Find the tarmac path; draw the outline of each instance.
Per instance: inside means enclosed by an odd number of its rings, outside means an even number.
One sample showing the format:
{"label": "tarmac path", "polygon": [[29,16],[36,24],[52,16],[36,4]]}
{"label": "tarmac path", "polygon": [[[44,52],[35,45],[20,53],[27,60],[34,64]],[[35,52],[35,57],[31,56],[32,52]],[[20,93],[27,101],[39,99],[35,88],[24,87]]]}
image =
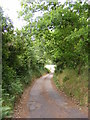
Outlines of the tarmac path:
{"label": "tarmac path", "polygon": [[65,99],[65,97],[59,94],[59,92],[55,90],[52,84],[51,80],[53,76],[53,74],[51,73],[49,74],[48,74],[42,77],[37,80],[36,81],[33,86],[30,92],[30,96],[28,104],[28,107],[30,111],[30,115],[29,118],[86,118],[88,117],[85,113],[81,112],[78,108],[69,103],[67,99]]}

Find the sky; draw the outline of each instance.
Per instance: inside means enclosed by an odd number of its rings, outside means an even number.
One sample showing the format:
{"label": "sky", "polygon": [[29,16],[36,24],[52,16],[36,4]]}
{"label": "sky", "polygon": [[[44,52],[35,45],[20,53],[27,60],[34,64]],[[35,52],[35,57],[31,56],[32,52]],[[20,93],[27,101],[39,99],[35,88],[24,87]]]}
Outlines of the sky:
{"label": "sky", "polygon": [[9,16],[12,21],[13,21],[13,24],[16,30],[16,28],[22,29],[21,28],[25,23],[23,20],[18,18],[18,13],[16,12],[21,10],[20,1],[18,0],[2,0],[0,1],[1,3],[0,4],[4,11],[5,16]]}
{"label": "sky", "polygon": [[[3,8],[5,16],[9,16],[13,23],[15,30],[16,28],[21,29],[24,24],[25,26],[25,21],[20,18],[18,18],[18,13],[16,12],[21,10],[20,0],[0,0],[0,6]],[[65,0],[59,0],[59,2],[64,3]],[[37,16],[36,14],[35,16]],[[38,14],[39,14],[39,13],[38,12]]]}

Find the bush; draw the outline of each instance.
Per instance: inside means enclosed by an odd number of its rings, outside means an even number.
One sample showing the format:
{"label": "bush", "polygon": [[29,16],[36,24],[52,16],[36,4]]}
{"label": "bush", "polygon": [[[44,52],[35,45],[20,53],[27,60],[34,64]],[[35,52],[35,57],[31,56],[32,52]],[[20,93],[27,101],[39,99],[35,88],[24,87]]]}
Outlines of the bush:
{"label": "bush", "polygon": [[65,76],[63,80],[63,82],[67,82],[65,81],[69,80],[69,77]]}
{"label": "bush", "polygon": [[8,105],[6,106],[5,106],[2,104],[6,101],[2,100],[2,98],[0,98],[0,113],[1,117],[0,115],[1,118],[5,118],[6,116],[11,117],[10,115],[12,114],[12,110],[11,109]]}
{"label": "bush", "polygon": [[44,68],[46,72],[46,73],[50,73],[50,70],[46,68]]}
{"label": "bush", "polygon": [[23,90],[23,85],[22,85],[20,80],[21,79],[17,78],[14,83],[14,80],[11,84],[11,88],[10,89],[12,90],[10,90],[12,93],[12,95],[16,95],[14,96],[22,94]]}

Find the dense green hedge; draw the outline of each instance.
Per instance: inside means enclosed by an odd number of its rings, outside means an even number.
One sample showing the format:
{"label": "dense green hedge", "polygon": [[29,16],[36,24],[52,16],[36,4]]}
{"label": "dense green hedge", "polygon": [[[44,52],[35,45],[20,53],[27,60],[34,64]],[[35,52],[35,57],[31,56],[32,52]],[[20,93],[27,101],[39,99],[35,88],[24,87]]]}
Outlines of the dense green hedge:
{"label": "dense green hedge", "polygon": [[[0,105],[2,102],[2,108],[0,106],[0,110],[2,109],[2,117],[5,117],[11,115],[13,112],[15,101],[19,98],[17,97],[21,96],[25,87],[32,82],[32,80],[43,75],[43,74],[48,72],[49,71],[45,69],[44,66],[43,62],[41,62],[36,58],[33,41],[31,39],[30,35],[28,35],[25,29],[15,31],[13,26],[11,20],[8,18],[3,17],[3,13],[2,16],[2,100],[0,97]],[[27,36],[24,35],[27,34]]]}

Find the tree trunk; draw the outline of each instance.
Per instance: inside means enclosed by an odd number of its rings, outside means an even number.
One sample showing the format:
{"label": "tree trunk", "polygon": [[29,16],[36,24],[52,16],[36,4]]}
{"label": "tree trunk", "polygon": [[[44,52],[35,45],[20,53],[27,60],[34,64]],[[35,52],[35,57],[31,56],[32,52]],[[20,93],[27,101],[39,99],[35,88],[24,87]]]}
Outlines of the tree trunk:
{"label": "tree trunk", "polygon": [[82,64],[80,62],[78,72],[79,76],[81,74],[81,70]]}

